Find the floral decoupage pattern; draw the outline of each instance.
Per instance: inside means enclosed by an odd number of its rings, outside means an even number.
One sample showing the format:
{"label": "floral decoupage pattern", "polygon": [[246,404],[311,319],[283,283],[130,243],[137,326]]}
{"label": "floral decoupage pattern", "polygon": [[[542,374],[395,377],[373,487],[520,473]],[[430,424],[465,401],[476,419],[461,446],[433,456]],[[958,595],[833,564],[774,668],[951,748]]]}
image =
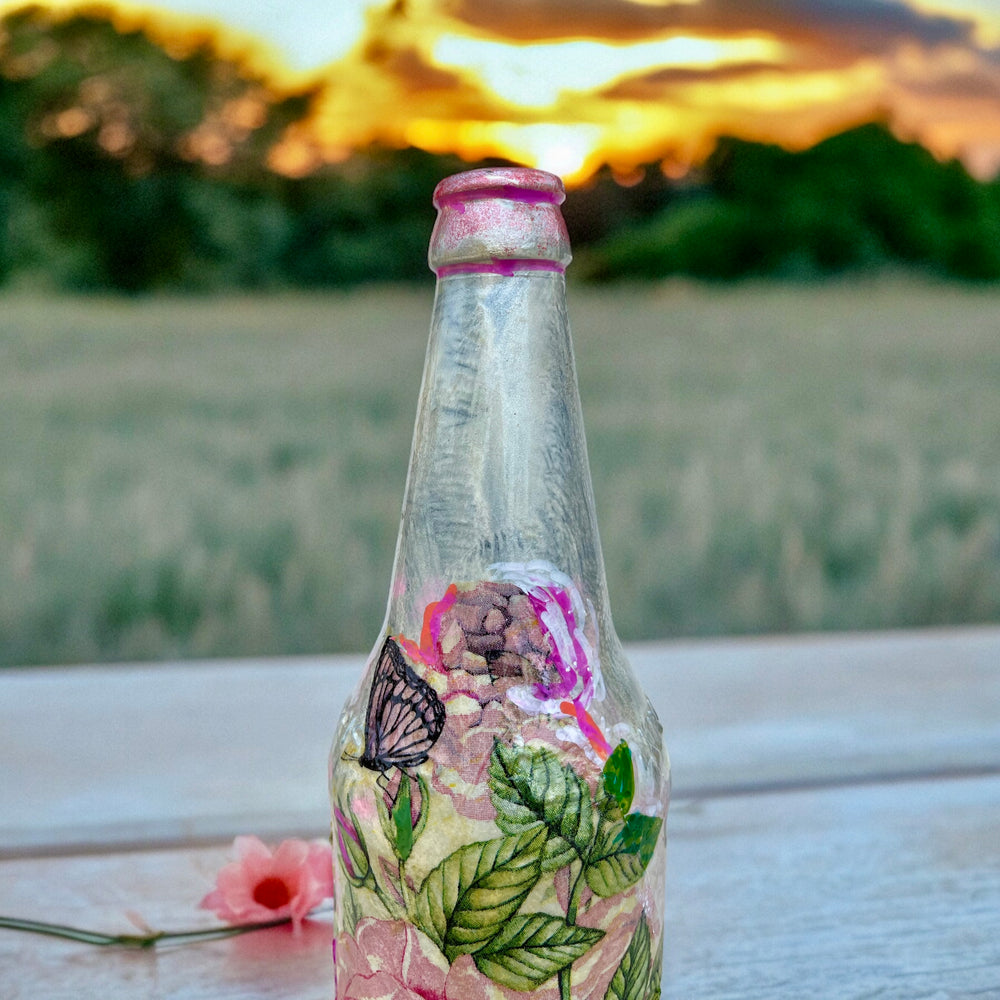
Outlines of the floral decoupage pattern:
{"label": "floral decoupage pattern", "polygon": [[605,697],[595,617],[571,579],[545,563],[492,565],[489,580],[452,584],[426,607],[420,636],[387,635],[371,672],[363,730],[345,738],[334,789],[336,920],[335,959],[337,1000],[509,1000],[529,994],[535,1000],[646,1000],[660,996],[664,802],[660,776],[650,772],[627,725],[602,729],[601,705]]}

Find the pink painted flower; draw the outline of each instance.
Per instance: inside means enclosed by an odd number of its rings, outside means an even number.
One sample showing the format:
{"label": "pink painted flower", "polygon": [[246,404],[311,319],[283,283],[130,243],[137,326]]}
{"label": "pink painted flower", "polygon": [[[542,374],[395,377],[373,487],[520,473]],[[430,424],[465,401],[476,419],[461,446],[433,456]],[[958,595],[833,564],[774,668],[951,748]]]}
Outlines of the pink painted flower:
{"label": "pink painted flower", "polygon": [[501,563],[490,568],[504,580],[516,584],[526,595],[544,633],[549,649],[542,678],[534,683],[510,688],[507,696],[528,715],[562,716],[575,721],[579,745],[587,747],[603,761],[610,754],[610,747],[599,726],[588,711],[594,701],[601,702],[606,694],[597,651],[598,643],[594,610],[568,576],[547,563],[536,561],[529,563]]}
{"label": "pink painted flower", "polygon": [[236,860],[224,866],[218,874],[215,887],[200,903],[200,907],[211,910],[227,923],[253,923],[289,917],[296,926],[314,909],[333,894],[331,847],[325,843],[291,839],[283,841],[274,852],[255,836],[238,836],[234,841]]}
{"label": "pink painted flower", "polygon": [[515,689],[511,694],[525,710],[533,714],[544,712],[557,715],[561,701],[570,700],[588,708],[592,700],[604,698],[603,682],[596,653],[587,631],[595,627],[593,608],[588,606],[570,578],[550,565],[540,561],[525,564],[505,563],[491,567],[503,580],[513,582],[525,593],[546,635],[550,649],[547,659],[546,678],[529,687]]}

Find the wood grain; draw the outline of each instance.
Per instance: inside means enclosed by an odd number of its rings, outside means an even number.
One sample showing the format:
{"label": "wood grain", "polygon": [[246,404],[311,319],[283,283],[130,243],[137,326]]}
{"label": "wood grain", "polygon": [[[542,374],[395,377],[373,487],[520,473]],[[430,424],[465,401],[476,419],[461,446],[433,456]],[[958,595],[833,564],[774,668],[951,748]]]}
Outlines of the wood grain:
{"label": "wood grain", "polygon": [[[230,939],[162,947],[152,952],[107,948],[0,930],[0,996],[5,1000],[190,1000],[328,1000],[332,997],[331,924],[312,920],[296,934],[288,925]],[[0,912],[60,922],[113,933],[136,933],[125,912],[136,911],[156,930],[187,930],[218,925],[213,915],[195,908],[228,856],[224,848],[162,852],[145,852],[9,861],[0,866]]]}
{"label": "wood grain", "polygon": [[[633,647],[629,654],[667,729],[676,783],[669,835],[664,997],[679,1000],[963,1000],[1000,997],[1000,627],[926,632],[695,642]],[[326,827],[325,751],[344,697],[360,675],[361,657],[9,671],[0,674],[0,913],[63,922],[111,932],[129,931],[128,910],[163,930],[210,926],[215,918],[197,908],[237,833],[324,835]],[[82,997],[188,1000],[329,1000],[332,994],[328,923],[316,922],[296,937],[286,927],[233,939],[136,954],[0,931],[0,1000],[77,1000]]]}
{"label": "wood grain", "polygon": [[670,820],[665,996],[682,1000],[772,1000],[776,998],[835,998],[901,1000],[1000,997],[1000,778],[906,782],[774,794],[734,796],[689,803],[675,810]]}
{"label": "wood grain", "polygon": [[[287,832],[319,833],[327,827],[326,756],[341,705],[361,674],[360,656],[7,671],[0,673],[0,754],[5,806],[0,816],[0,856],[45,851],[98,849],[109,844],[159,846],[224,839],[251,830],[271,837]],[[1000,767],[1000,627],[921,632],[686,642],[630,647],[629,656],[665,727],[676,798],[776,787],[877,780],[904,775],[995,773]]]}
{"label": "wood grain", "polygon": [[[811,998],[902,1000],[1000,997],[1000,778],[910,782],[691,800],[675,809],[670,821],[664,996],[675,1000],[761,1000]],[[143,953],[115,951],[0,931],[0,995],[6,1000],[76,1000],[80,997],[209,1000],[319,999],[331,997],[329,925],[316,922],[297,937],[284,927],[245,937]],[[0,912],[61,920],[111,932],[131,931],[124,912],[135,909],[156,929],[212,926],[212,916],[194,908],[227,856],[222,848],[9,860],[0,866]]]}

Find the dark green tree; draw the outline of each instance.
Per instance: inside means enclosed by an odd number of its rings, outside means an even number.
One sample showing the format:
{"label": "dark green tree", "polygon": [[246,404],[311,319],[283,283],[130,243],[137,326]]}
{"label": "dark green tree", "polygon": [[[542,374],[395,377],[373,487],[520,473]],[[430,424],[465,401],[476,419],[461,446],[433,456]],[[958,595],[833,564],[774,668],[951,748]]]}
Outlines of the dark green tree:
{"label": "dark green tree", "polygon": [[1000,278],[1000,203],[996,186],[978,182],[957,162],[940,163],[923,146],[899,141],[881,124],[867,124],[832,137],[798,154],[774,146],[730,138],[722,140],[703,168],[700,181],[647,222],[609,235],[584,260],[584,270],[593,278],[657,277],[680,272],[706,278],[730,278],[758,275],[806,277],[888,265],[917,268],[927,273],[982,280]]}

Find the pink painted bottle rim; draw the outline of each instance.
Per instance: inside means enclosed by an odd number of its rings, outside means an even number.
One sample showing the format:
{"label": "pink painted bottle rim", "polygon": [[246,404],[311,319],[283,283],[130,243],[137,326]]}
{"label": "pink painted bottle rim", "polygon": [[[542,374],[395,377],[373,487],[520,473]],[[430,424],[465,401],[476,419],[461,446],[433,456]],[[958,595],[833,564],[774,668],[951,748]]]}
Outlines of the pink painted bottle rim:
{"label": "pink painted bottle rim", "polygon": [[565,200],[565,190],[562,180],[556,175],[533,168],[504,167],[500,168],[483,168],[459,173],[443,179],[434,190],[433,205],[439,209],[452,203],[489,198],[499,198],[530,203],[544,203],[559,205]]}
{"label": "pink painted bottle rim", "polygon": [[565,200],[565,190],[560,177],[545,171],[530,168],[502,167],[466,171],[443,179],[435,189],[433,201],[438,213],[428,252],[429,267],[440,277],[468,274],[487,274],[507,276],[527,272],[564,272],[572,257],[565,225],[559,206]]}
{"label": "pink painted bottle rim", "polygon": [[529,258],[492,258],[487,261],[482,261],[440,265],[436,269],[437,277],[443,277],[459,274],[489,274],[505,276],[511,276],[520,271],[550,272],[561,274],[565,273],[565,266],[557,261]]}

